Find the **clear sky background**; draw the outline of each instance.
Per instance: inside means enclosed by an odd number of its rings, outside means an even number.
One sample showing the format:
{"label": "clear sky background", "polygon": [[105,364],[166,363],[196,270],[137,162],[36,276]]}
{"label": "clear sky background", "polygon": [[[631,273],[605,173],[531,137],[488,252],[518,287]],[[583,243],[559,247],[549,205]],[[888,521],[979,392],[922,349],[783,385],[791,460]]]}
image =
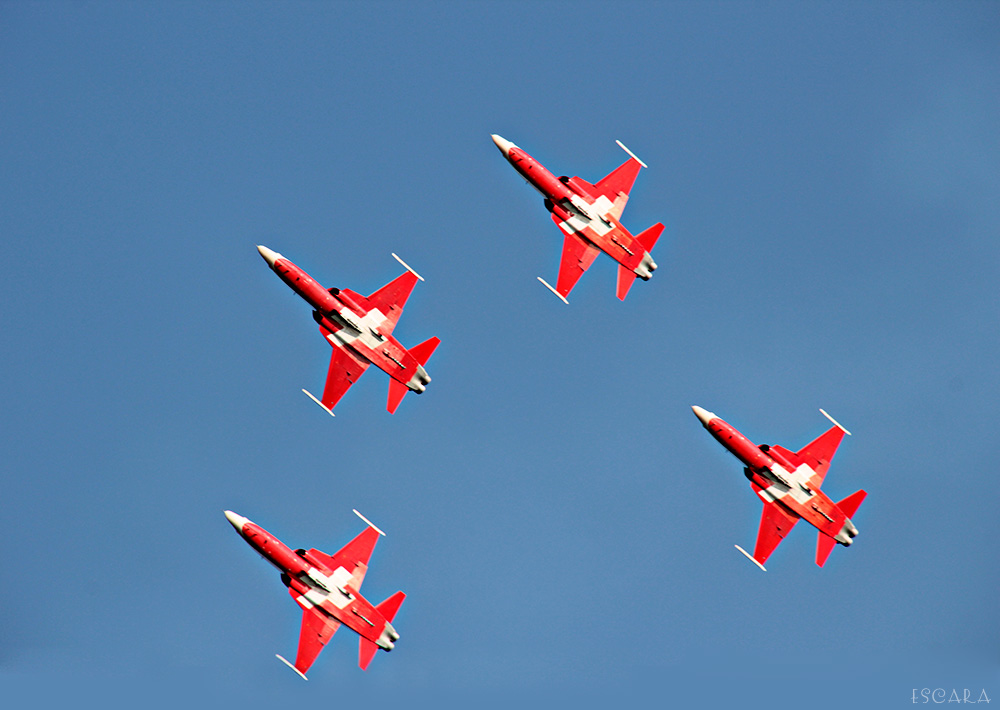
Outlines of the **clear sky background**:
{"label": "clear sky background", "polygon": [[[44,706],[433,706],[680,706],[762,708],[910,707],[913,688],[974,689],[1000,699],[998,413],[1000,336],[1000,10],[991,3],[41,3],[0,3],[0,230],[7,263],[2,281],[3,562],[0,589],[0,687],[5,697]],[[329,355],[305,304],[277,279],[256,252],[258,242],[284,254],[325,284],[370,293],[400,273],[393,251],[423,274],[395,334],[407,347],[439,335],[428,392],[386,413],[387,376],[372,368],[328,418],[298,390],[321,391]],[[362,591],[375,603],[402,588],[398,647],[359,671],[356,636],[342,629],[303,682],[273,657],[295,655],[300,613],[273,571],[236,535],[221,513],[229,507],[291,544],[334,551],[361,530],[355,507],[385,530]],[[761,510],[736,461],[706,433],[689,409],[695,403],[721,415],[755,441],[799,448],[826,429],[822,406],[854,433],[843,442],[823,489],[836,500],[865,487],[856,545],[814,566],[815,532],[800,524],[761,572],[732,548],[753,546]],[[619,138],[651,167],[641,172],[622,222],[634,232],[664,221],[654,277],[617,302],[613,261],[602,256],[563,305],[534,279],[556,279],[561,237],[535,194],[489,140],[494,131],[519,144],[555,172],[596,181],[625,160]]]}

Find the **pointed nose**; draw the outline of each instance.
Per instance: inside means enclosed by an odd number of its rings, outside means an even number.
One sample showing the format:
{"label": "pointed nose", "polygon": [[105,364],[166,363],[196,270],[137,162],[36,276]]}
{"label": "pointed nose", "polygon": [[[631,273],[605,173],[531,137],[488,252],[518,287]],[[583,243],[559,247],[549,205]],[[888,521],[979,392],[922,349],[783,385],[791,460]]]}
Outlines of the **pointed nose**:
{"label": "pointed nose", "polygon": [[265,246],[257,245],[258,251],[271,268],[273,268],[275,261],[284,257],[280,254],[273,251]]}
{"label": "pointed nose", "polygon": [[515,147],[513,143],[496,134],[491,134],[492,139],[498,148],[505,157],[509,157],[510,148]]}
{"label": "pointed nose", "polygon": [[695,414],[702,423],[702,424],[707,426],[712,419],[716,418],[715,414],[696,405],[691,407]]}
{"label": "pointed nose", "polygon": [[236,530],[242,534],[243,527],[248,521],[248,519],[228,510],[223,512],[227,519],[233,526]]}

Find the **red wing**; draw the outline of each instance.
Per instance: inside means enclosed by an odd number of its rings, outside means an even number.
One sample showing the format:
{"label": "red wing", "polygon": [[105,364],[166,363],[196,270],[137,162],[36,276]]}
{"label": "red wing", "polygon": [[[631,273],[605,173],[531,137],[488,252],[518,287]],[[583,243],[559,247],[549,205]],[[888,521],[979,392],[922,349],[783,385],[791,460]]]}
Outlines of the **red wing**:
{"label": "red wing", "polygon": [[637,159],[631,158],[607,176],[598,182],[595,186],[599,195],[603,195],[614,204],[610,212],[615,219],[619,219],[624,209],[630,191],[642,166]]}
{"label": "red wing", "polygon": [[303,615],[296,661],[294,667],[304,676],[326,644],[339,627],[340,623],[313,609],[305,611]]}
{"label": "red wing", "polygon": [[378,530],[372,527],[368,527],[335,554],[331,556],[321,551],[314,549],[310,549],[307,554],[314,559],[327,566],[331,572],[341,566],[352,573],[352,578],[348,583],[355,591],[359,591],[367,570],[367,565],[380,534]]}
{"label": "red wing", "polygon": [[402,313],[404,306],[418,279],[416,275],[411,272],[407,271],[368,297],[371,304],[387,317],[388,322],[381,328],[382,334],[388,336],[396,325]]}
{"label": "red wing", "polygon": [[[370,363],[360,358],[344,347],[331,341],[333,349],[322,399],[322,405],[331,410],[346,392],[366,370]],[[321,327],[321,331],[326,337],[329,333]]]}
{"label": "red wing", "polygon": [[796,524],[800,518],[787,513],[778,503],[764,503],[763,512],[753,557],[762,565],[766,561],[773,551]]}
{"label": "red wing", "polygon": [[842,428],[835,426],[829,430],[799,451],[796,455],[801,462],[807,464],[813,469],[814,473],[809,482],[812,487],[820,488],[838,447],[845,433]]}
{"label": "red wing", "polygon": [[[585,271],[590,267],[600,252],[599,248],[589,245],[573,233],[564,233],[565,235],[556,290],[564,298],[569,294]],[[553,216],[554,221],[559,224],[558,218]]]}

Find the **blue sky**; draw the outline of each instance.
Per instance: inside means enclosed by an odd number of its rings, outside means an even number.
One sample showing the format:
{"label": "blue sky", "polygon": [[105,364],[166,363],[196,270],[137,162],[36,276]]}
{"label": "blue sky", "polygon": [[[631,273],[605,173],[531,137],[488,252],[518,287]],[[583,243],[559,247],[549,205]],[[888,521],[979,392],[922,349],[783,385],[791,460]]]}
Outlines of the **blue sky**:
{"label": "blue sky", "polygon": [[[0,602],[0,689],[42,706],[100,700],[105,706],[344,702],[460,706],[481,702],[594,707],[614,702],[753,707],[909,706],[913,688],[973,688],[1000,697],[996,447],[1000,249],[1000,18],[993,3],[23,3],[0,4],[0,216],[9,263],[3,283],[4,560]],[[360,530],[356,507],[388,533],[376,549],[363,592],[375,602],[404,589],[397,647],[360,672],[355,636],[338,633],[303,683],[272,656],[294,654],[300,614],[272,570],[237,537],[221,513],[228,507],[263,525],[292,545],[336,550]],[[332,421],[298,391],[320,391],[329,353],[304,304],[269,271],[253,247],[260,242],[286,255],[323,283],[369,293],[400,273],[393,251],[423,275],[395,334],[407,346],[438,335],[428,391],[385,413],[386,377],[373,369],[346,395]],[[799,448],[827,428],[821,406],[850,429],[823,487],[836,500],[865,487],[857,544],[814,567],[815,534],[799,525],[760,572],[732,548],[752,546],[761,510],[736,461],[715,443],[691,413],[693,403],[717,412],[757,442]],[[494,131],[522,146],[555,172],[595,181],[624,161],[618,138],[646,162],[622,221],[634,232],[664,221],[655,277],[616,301],[613,262],[602,256],[563,305],[534,280],[555,278],[561,239],[535,192],[505,163],[488,136]]]}

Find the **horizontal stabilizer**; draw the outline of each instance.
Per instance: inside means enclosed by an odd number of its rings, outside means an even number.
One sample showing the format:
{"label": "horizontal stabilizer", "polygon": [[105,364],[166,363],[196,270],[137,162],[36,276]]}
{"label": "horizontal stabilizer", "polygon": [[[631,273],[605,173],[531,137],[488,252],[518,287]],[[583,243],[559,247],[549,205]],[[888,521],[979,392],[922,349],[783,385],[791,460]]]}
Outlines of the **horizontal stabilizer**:
{"label": "horizontal stabilizer", "polygon": [[387,407],[389,413],[394,414],[400,403],[410,389],[404,384],[394,379],[390,379],[389,384]]}
{"label": "horizontal stabilizer", "polygon": [[620,264],[619,263],[617,281],[617,295],[618,299],[624,301],[631,287],[635,280],[636,276],[634,271]]}
{"label": "horizontal stabilizer", "polygon": [[360,637],[359,652],[359,665],[362,670],[366,670],[378,650],[378,646],[373,642],[363,636]]}
{"label": "horizontal stabilizer", "polygon": [[823,567],[836,544],[836,539],[824,533],[820,532],[818,536],[816,556],[816,565]]}
{"label": "horizontal stabilizer", "polygon": [[662,223],[657,223],[636,236],[637,241],[642,245],[646,252],[651,252],[662,233],[664,226]]}
{"label": "horizontal stabilizer", "polygon": [[419,364],[425,365],[437,347],[440,343],[440,338],[433,337],[410,349],[410,353],[415,357]]}
{"label": "horizontal stabilizer", "polygon": [[846,517],[850,518],[854,515],[867,494],[865,490],[860,490],[837,503],[837,507],[844,513]]}
{"label": "horizontal stabilizer", "polygon": [[392,621],[406,596],[402,591],[398,591],[380,604],[376,606],[377,611],[388,621]]}

